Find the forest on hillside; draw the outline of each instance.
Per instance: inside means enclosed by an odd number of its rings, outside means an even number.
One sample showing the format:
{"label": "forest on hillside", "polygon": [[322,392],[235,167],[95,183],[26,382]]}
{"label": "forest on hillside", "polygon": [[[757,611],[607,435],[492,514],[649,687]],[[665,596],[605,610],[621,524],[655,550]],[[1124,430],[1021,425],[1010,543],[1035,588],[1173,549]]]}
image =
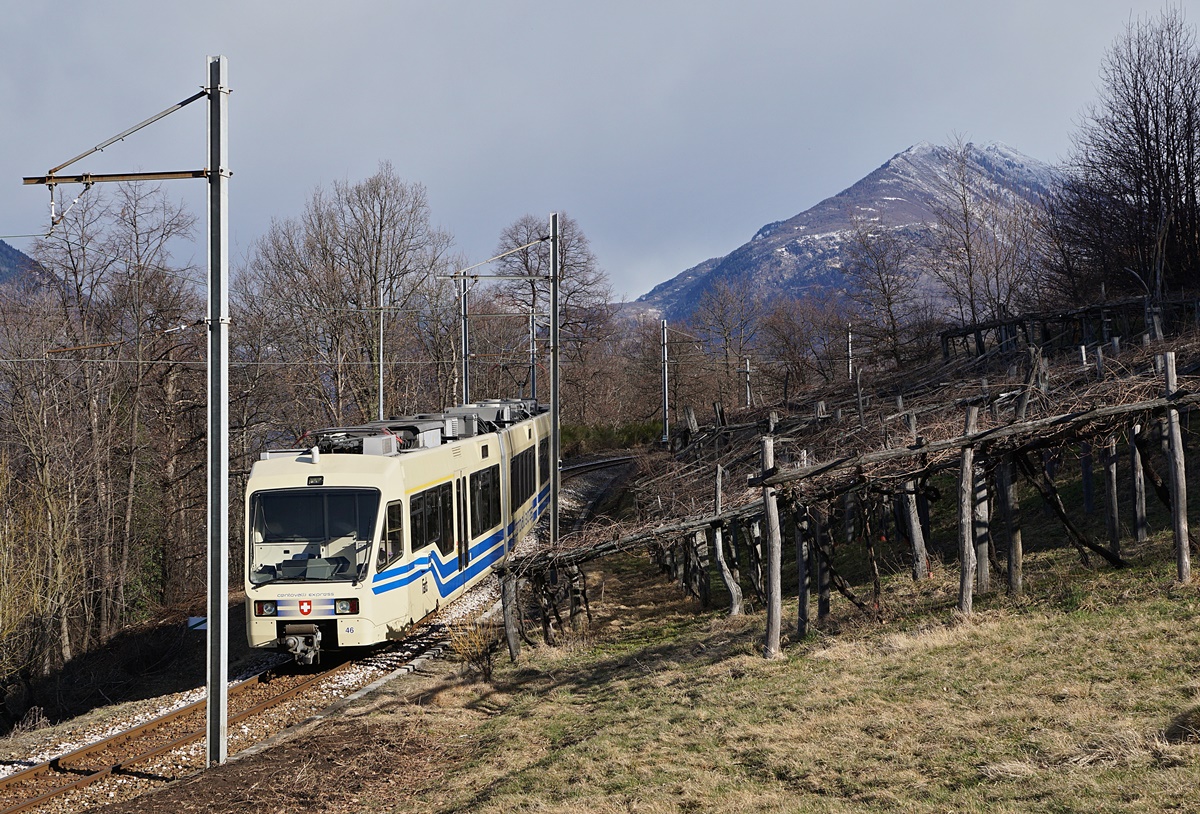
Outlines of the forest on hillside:
{"label": "forest on hillside", "polygon": [[[1056,193],[1038,205],[1020,206],[963,171],[946,178],[955,204],[941,212],[931,241],[918,244],[863,220],[848,238],[844,256],[845,292],[817,298],[763,301],[731,288],[713,288],[685,324],[623,314],[581,224],[564,215],[560,242],[563,421],[572,431],[568,455],[591,443],[657,439],[664,417],[674,424],[685,407],[783,405],[807,386],[844,378],[851,368],[891,371],[939,357],[938,331],[1026,311],[1080,307],[1107,298],[1143,296],[1153,302],[1197,294],[1200,279],[1200,50],[1180,11],[1166,11],[1156,19],[1131,23],[1104,58],[1096,104],[1084,114]],[[186,605],[203,592],[205,580],[205,347],[203,270],[179,263],[171,251],[196,234],[198,221],[158,187],[142,184],[90,190],[34,252],[38,267],[0,287],[0,687],[51,671],[162,607]],[[372,177],[313,191],[299,217],[277,219],[237,270],[231,293],[231,573],[241,565],[240,487],[261,450],[294,442],[306,430],[387,416],[433,411],[456,402],[463,389],[459,283],[446,278],[467,266],[447,232],[436,227],[423,186],[404,180],[384,161]],[[498,235],[494,261],[483,273],[539,279],[470,284],[470,391],[475,398],[547,396],[548,219],[525,214]]]}

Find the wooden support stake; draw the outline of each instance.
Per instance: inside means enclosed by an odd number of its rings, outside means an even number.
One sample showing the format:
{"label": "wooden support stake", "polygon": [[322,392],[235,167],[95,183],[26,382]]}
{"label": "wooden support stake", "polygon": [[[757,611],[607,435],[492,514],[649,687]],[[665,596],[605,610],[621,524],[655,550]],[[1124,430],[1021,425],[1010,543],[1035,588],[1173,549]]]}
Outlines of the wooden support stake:
{"label": "wooden support stake", "polygon": [[[735,575],[727,563],[724,552],[723,527],[719,524],[712,528],[714,554],[722,581],[729,595],[729,616],[737,616],[743,613],[743,601],[742,592]],[[715,514],[720,516],[723,506],[723,469],[718,463],[716,471],[715,496]]]}
{"label": "wooden support stake", "polygon": [[989,548],[991,540],[988,476],[985,466],[977,460],[974,465],[973,502],[973,533],[975,549],[975,589],[980,594],[990,593],[990,567]]}
{"label": "wooden support stake", "polygon": [[910,542],[912,561],[912,573],[914,581],[920,581],[926,578],[929,574],[928,556],[918,510],[917,495],[917,480],[909,480],[904,483],[901,507],[904,517]]}
{"label": "wooden support stake", "polygon": [[748,531],[749,537],[748,545],[750,573],[749,578],[757,599],[765,604],[767,600],[766,589],[764,582],[764,561],[762,539],[762,528],[761,521],[757,518],[751,521]]}
{"label": "wooden support stake", "polygon": [[1131,472],[1133,496],[1134,520],[1135,537],[1138,543],[1143,543],[1147,541],[1149,532],[1146,509],[1146,481],[1141,458],[1141,450],[1139,444],[1139,437],[1142,433],[1142,424],[1133,424],[1129,431],[1129,447],[1131,462]]}
{"label": "wooden support stake", "polygon": [[502,577],[502,609],[505,633],[510,660],[515,663],[520,655],[519,607],[518,602],[517,579],[516,574],[510,570],[504,570]]}
{"label": "wooden support stake", "polygon": [[1117,444],[1115,436],[1108,439],[1104,448],[1104,470],[1106,505],[1106,528],[1108,535],[1110,550],[1120,557],[1120,526],[1118,504],[1117,465]]}
{"label": "wooden support stake", "polygon": [[811,548],[815,569],[818,596],[817,603],[817,619],[819,624],[829,617],[831,606],[831,598],[830,589],[831,585],[830,570],[825,559],[821,554],[820,548],[822,537],[827,531],[823,516],[817,513],[810,512]]}
{"label": "wooden support stake", "polygon": [[[960,583],[959,589],[958,610],[964,615],[969,615],[972,611],[974,576],[975,539],[974,534],[974,449],[969,445],[962,447],[959,480],[958,522],[959,530]],[[964,434],[969,435],[977,432],[978,406],[968,405],[966,413]]]}
{"label": "wooden support stake", "polygon": [[793,520],[796,550],[798,601],[797,639],[807,636],[809,624],[809,592],[808,565],[810,553],[805,535],[808,527],[807,512],[803,507],[796,506],[793,515]]}
{"label": "wooden support stake", "polygon": [[[782,615],[781,557],[781,532],[775,486],[765,486],[763,490],[764,513],[767,525],[767,627],[764,648],[764,658],[776,660],[785,658],[780,646]],[[762,439],[762,469],[764,478],[774,470],[774,456],[773,437],[767,436]]]}
{"label": "wooden support stake", "polygon": [[1080,445],[1081,486],[1083,505],[1083,510],[1086,515],[1094,514],[1094,480],[1092,446],[1090,442],[1084,440]]}
{"label": "wooden support stake", "polygon": [[843,497],[843,527],[844,539],[847,545],[852,544],[856,538],[858,533],[859,500],[856,492],[852,490],[846,492]]}
{"label": "wooden support stake", "polygon": [[[1190,555],[1188,543],[1186,476],[1179,412],[1174,408],[1169,408],[1167,414],[1169,445],[1169,456],[1172,504],[1173,526],[1176,546],[1177,568],[1177,577],[1180,583],[1190,583]],[[1167,398],[1175,396],[1178,389],[1177,381],[1175,353],[1169,351],[1164,354],[1166,393]]]}
{"label": "wooden support stake", "polygon": [[702,609],[707,609],[711,607],[711,584],[709,566],[707,536],[705,530],[697,530],[693,535],[691,544],[688,548],[689,581],[689,591],[700,600]]}
{"label": "wooden support stake", "polygon": [[1015,465],[1011,453],[1005,455],[1000,461],[996,469],[997,487],[997,500],[1007,544],[1007,561],[1008,591],[1011,596],[1021,596],[1023,592],[1023,546],[1021,529],[1019,521],[1019,505],[1015,480]]}

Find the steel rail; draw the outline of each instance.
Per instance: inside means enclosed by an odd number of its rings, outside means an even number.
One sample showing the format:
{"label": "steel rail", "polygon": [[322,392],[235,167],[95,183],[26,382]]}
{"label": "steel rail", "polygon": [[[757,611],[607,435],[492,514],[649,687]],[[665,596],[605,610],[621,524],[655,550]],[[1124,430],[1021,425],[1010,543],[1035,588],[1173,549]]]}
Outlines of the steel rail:
{"label": "steel rail", "polygon": [[583,474],[600,469],[617,466],[634,461],[634,456],[623,456],[621,457],[588,462],[562,467],[560,470],[562,478],[568,478]]}
{"label": "steel rail", "polygon": [[[31,809],[55,798],[90,785],[111,775],[125,771],[131,766],[185,746],[205,736],[206,732],[203,727],[144,752],[94,769],[85,768],[72,765],[90,756],[120,747],[191,713],[201,713],[206,707],[207,699],[200,699],[126,731],[0,779],[0,790],[53,773],[86,772],[82,776],[68,783],[45,792],[38,796],[2,810],[0,814],[14,814]],[[247,719],[289,699],[347,668],[353,663],[348,661],[315,675],[279,694],[258,703],[230,717],[230,724]],[[265,672],[237,684],[230,690],[239,696],[264,683]]]}

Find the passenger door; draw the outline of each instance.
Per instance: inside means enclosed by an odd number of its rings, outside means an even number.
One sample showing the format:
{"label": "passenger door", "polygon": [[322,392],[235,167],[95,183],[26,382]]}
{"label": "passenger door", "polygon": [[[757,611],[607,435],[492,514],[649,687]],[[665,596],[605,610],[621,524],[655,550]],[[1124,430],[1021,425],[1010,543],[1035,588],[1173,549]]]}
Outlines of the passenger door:
{"label": "passenger door", "polygon": [[458,548],[458,569],[464,576],[469,564],[470,554],[470,540],[468,530],[467,495],[467,484],[461,470],[455,478],[455,537]]}

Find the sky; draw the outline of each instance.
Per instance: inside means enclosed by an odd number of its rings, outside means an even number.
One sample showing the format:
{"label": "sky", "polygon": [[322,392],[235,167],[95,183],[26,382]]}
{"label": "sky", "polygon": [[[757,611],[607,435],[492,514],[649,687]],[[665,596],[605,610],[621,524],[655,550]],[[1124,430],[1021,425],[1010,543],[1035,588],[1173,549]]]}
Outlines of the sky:
{"label": "sky", "polygon": [[[44,187],[21,184],[195,93],[205,85],[210,54],[228,59],[231,263],[243,265],[273,221],[298,217],[316,190],[371,177],[386,160],[403,180],[426,187],[433,223],[450,232],[466,264],[492,257],[502,229],[526,214],[566,213],[582,227],[617,299],[633,299],[699,262],[731,253],[765,224],[790,217],[841,191],[916,142],[946,143],[958,134],[977,143],[1000,142],[1048,163],[1066,160],[1080,121],[1097,97],[1103,55],[1133,19],[1156,16],[1165,3],[1127,0],[825,0],[422,0],[210,0],[200,4],[137,0],[39,2],[0,0],[4,23],[0,33],[0,238],[23,251],[49,226],[49,197]],[[66,173],[192,170],[206,166],[206,104],[198,102],[72,166]],[[205,183],[165,181],[164,189],[205,220]],[[203,237],[179,250],[181,261],[205,262]],[[1185,2],[1188,22],[1200,22]]]}

